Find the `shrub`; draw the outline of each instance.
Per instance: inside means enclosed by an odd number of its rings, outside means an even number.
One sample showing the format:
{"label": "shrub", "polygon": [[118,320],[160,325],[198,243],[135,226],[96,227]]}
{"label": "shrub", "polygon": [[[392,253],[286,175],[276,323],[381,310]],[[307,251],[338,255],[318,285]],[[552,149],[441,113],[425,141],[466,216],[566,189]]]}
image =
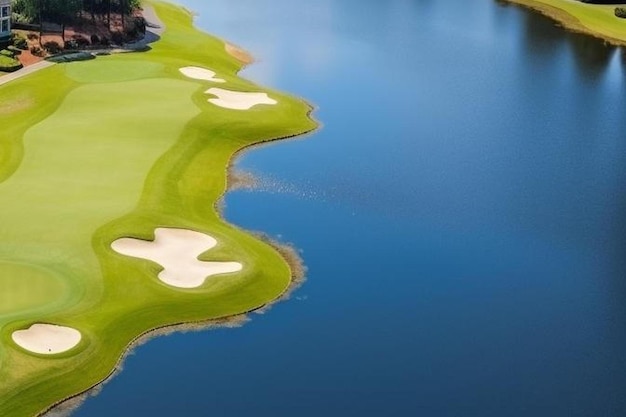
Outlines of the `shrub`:
{"label": "shrub", "polygon": [[145,21],[144,17],[136,17],[134,20],[134,24],[136,29],[140,32],[144,34],[145,34],[147,25],[146,24],[146,19]]}
{"label": "shrub", "polygon": [[92,34],[90,38],[92,44],[98,44],[100,43],[100,39],[97,34]]}
{"label": "shrub", "polygon": [[8,50],[12,52],[14,56],[16,55],[20,55],[22,52],[22,50],[15,47],[16,46],[10,45],[7,48]]}
{"label": "shrub", "polygon": [[22,64],[17,60],[13,58],[6,56],[0,54],[0,71],[9,72],[13,72],[18,70],[22,68]]}
{"label": "shrub", "polygon": [[615,10],[615,15],[620,18],[626,18],[626,7],[616,7]]}
{"label": "shrub", "polygon": [[33,32],[29,32],[27,35],[27,38],[32,41],[33,40],[37,40],[39,39],[39,35],[37,33]]}
{"label": "shrub", "polygon": [[128,30],[125,33],[127,39],[137,39],[139,36],[139,31],[135,28]]}
{"label": "shrub", "polygon": [[94,55],[88,52],[73,52],[71,53],[66,53],[57,55],[46,59],[49,61],[58,63],[62,63],[78,61],[82,61],[95,59]]}
{"label": "shrub", "polygon": [[27,16],[23,14],[13,12],[12,15],[12,20],[14,23],[21,24],[28,24],[32,23],[32,20]]}
{"label": "shrub", "polygon": [[84,48],[90,46],[91,42],[86,38],[82,36],[78,35],[77,34],[74,38],[77,44],[80,48]]}
{"label": "shrub", "polygon": [[43,55],[43,51],[40,47],[36,46],[32,46],[30,49],[30,51],[33,55],[42,57],[41,56]]}
{"label": "shrub", "polygon": [[79,46],[76,40],[75,39],[71,39],[65,42],[65,49],[70,50],[75,50],[79,48]]}
{"label": "shrub", "polygon": [[17,33],[13,33],[12,36],[12,45],[16,47],[17,48],[24,50],[28,49],[28,46],[26,38],[22,35]]}
{"label": "shrub", "polygon": [[125,42],[125,38],[123,34],[119,32],[114,32],[113,34],[112,32],[111,38],[112,42],[117,45],[121,45]]}
{"label": "shrub", "polygon": [[0,55],[12,58],[16,55],[11,51],[7,49],[2,49],[4,50],[0,50]]}
{"label": "shrub", "polygon": [[43,46],[46,51],[51,54],[55,54],[59,53],[62,49],[58,42],[52,41],[47,41]]}

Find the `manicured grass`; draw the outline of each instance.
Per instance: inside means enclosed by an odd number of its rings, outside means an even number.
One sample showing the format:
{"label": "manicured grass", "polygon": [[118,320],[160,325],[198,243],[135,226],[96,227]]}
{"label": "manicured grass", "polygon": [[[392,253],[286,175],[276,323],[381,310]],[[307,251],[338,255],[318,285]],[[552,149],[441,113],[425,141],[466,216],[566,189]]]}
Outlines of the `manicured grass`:
{"label": "manicured grass", "polygon": [[505,0],[510,2],[524,5],[537,10],[558,21],[568,28],[572,30],[589,34],[602,38],[612,43],[617,44],[626,45],[626,21],[615,16],[614,11],[615,7],[620,5],[600,5],[585,3],[575,0]]}
{"label": "manicured grass", "polygon": [[24,311],[32,311],[38,309],[44,309],[54,304],[65,303],[66,296],[70,291],[62,276],[51,276],[49,271],[28,265],[4,262],[0,264],[0,317],[6,322],[12,314],[18,314]]}
{"label": "manicured grass", "polygon": [[[166,325],[225,317],[253,310],[277,298],[289,286],[291,273],[288,265],[272,247],[221,220],[214,206],[226,189],[226,169],[235,152],[256,143],[307,132],[316,126],[308,116],[311,107],[297,99],[262,88],[236,76],[241,64],[225,52],[223,42],[193,28],[191,15],[178,6],[156,1],[155,7],[168,29],[150,52],[102,57],[92,61],[56,65],[1,87],[0,120],[0,202],[0,300],[7,299],[0,309],[0,416],[11,417],[36,415],[58,401],[81,392],[104,379],[111,372],[128,344],[141,333]],[[182,290],[169,287],[157,280],[158,265],[117,254],[109,248],[112,241],[125,236],[151,239],[155,227],[191,228],[217,237],[219,246],[200,258],[208,260],[232,260],[244,263],[243,272],[215,277],[198,289]],[[52,358],[29,354],[12,343],[11,334],[38,321],[74,327],[85,337],[77,349]],[[193,64],[211,69],[228,82],[218,86],[239,91],[264,91],[279,101],[276,106],[257,106],[248,111],[227,110],[208,103],[204,90],[216,84],[184,78],[177,69]]]}

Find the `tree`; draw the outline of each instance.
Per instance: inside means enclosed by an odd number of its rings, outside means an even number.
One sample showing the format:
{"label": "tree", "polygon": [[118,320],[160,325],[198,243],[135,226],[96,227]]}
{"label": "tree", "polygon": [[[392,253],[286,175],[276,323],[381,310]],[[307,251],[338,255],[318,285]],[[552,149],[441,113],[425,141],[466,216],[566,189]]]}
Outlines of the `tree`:
{"label": "tree", "polygon": [[18,13],[32,21],[39,20],[39,24],[43,20],[49,20],[58,23],[63,23],[72,19],[83,7],[82,0],[14,0],[13,7],[14,12]]}
{"label": "tree", "polygon": [[106,22],[110,32],[112,29],[112,23],[111,16],[115,13],[119,13],[122,20],[122,26],[125,27],[126,20],[126,16],[132,13],[132,11],[140,6],[140,0],[13,0],[13,11],[21,15],[31,22],[37,22],[43,27],[43,22],[53,22],[64,26],[72,21],[80,12],[85,11],[90,14],[92,21],[96,21],[96,14],[103,18],[106,14]]}
{"label": "tree", "polygon": [[13,3],[13,12],[19,14],[30,21],[36,21],[40,16],[40,11],[42,7],[42,0],[15,0]]}

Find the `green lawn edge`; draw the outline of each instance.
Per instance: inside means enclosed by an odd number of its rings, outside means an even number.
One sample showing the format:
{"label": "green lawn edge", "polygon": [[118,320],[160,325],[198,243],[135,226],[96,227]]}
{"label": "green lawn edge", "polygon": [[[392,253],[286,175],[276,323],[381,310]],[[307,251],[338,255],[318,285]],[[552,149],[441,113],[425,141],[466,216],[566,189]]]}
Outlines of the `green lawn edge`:
{"label": "green lawn edge", "polygon": [[615,16],[614,11],[615,7],[622,6],[626,4],[594,4],[565,0],[496,0],[501,2],[519,5],[538,12],[554,20],[570,31],[589,35],[603,40],[610,44],[621,46],[626,46],[626,19],[622,19]]}
{"label": "green lawn edge", "polygon": [[[200,82],[192,98],[201,113],[188,122],[178,140],[154,165],[147,177],[139,202],[134,210],[101,226],[93,235],[91,248],[97,256],[103,279],[102,287],[84,301],[37,317],[33,316],[9,322],[3,326],[1,336],[3,360],[0,370],[0,415],[10,417],[39,415],[63,400],[78,395],[105,380],[134,340],[149,331],[167,326],[235,316],[257,309],[279,298],[290,287],[291,268],[274,248],[220,218],[216,205],[226,190],[227,168],[239,152],[263,142],[300,135],[315,129],[317,125],[310,117],[312,107],[302,100],[259,87],[236,76],[243,65],[225,52],[222,41],[194,28],[192,15],[179,6],[157,1],[150,3],[168,28],[162,39],[144,54],[132,54],[132,58],[164,64],[163,76],[182,79],[176,68],[188,65],[197,65],[219,70],[233,89],[265,91],[280,99],[280,107],[272,118],[261,112],[250,112],[243,122],[240,114],[208,107],[204,91],[207,85]],[[182,227],[209,233],[220,241],[218,248],[211,252],[211,259],[242,260],[246,268],[234,283],[225,279],[217,279],[198,290],[173,291],[153,279],[159,269],[154,264],[128,259],[110,251],[110,243],[117,238],[129,236],[149,239],[157,226],[166,227]],[[66,64],[51,67],[4,86],[2,90],[3,96],[19,101],[20,96],[28,96],[32,102],[23,104],[28,111],[6,112],[2,117],[8,127],[2,134],[0,145],[0,180],[10,178],[23,159],[22,138],[27,130],[55,113],[65,98],[82,84],[66,77]],[[80,329],[85,337],[80,346],[66,354],[48,358],[28,354],[15,347],[10,340],[11,332],[39,321],[70,325]],[[124,55],[98,58],[93,65],[128,58]]]}

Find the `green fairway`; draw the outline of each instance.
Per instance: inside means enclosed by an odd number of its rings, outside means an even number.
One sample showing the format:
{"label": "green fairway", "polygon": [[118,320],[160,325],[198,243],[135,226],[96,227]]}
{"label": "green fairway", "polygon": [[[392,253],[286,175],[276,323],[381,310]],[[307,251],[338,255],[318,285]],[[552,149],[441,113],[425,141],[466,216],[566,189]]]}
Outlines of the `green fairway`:
{"label": "green fairway", "polygon": [[626,45],[626,19],[622,19],[615,16],[614,11],[615,7],[620,6],[615,4],[611,5],[600,5],[585,3],[575,0],[506,0],[514,3],[521,4],[537,10],[558,21],[568,28],[577,31],[593,35],[599,37],[616,44]]}
{"label": "green fairway", "polygon": [[40,309],[50,308],[51,305],[57,305],[65,303],[67,297],[70,292],[68,287],[62,276],[52,275],[46,270],[29,265],[0,262],[0,315],[5,321],[12,315]]}
{"label": "green fairway", "polygon": [[145,60],[114,57],[117,59],[104,59],[89,61],[66,66],[66,75],[71,79],[81,83],[107,83],[137,80],[151,78],[164,75],[165,65],[155,62],[146,62]]}
{"label": "green fairway", "polygon": [[[226,53],[223,42],[193,28],[191,15],[179,6],[158,2],[153,4],[168,30],[149,52],[100,57],[95,60],[57,65],[0,87],[2,102],[0,106],[0,199],[3,203],[0,213],[0,411],[1,417],[34,416],[62,399],[78,394],[108,377],[131,340],[147,331],[167,325],[225,317],[254,310],[278,298],[290,286],[291,270],[285,260],[269,245],[221,220],[215,208],[226,188],[226,170],[234,153],[255,143],[301,134],[316,127],[309,117],[310,107],[301,100],[262,88],[236,76],[242,64]],[[197,289],[180,289],[168,286],[156,278],[161,268],[156,263],[117,254],[109,246],[122,236],[153,240],[156,227],[188,228],[216,237],[219,246],[200,257],[206,261],[239,261],[245,266],[241,272],[214,276]],[[31,353],[12,342],[13,331],[26,329],[39,322],[76,328],[84,338],[75,349],[50,357]],[[279,103],[240,112],[209,104],[206,89],[216,86],[242,92],[266,92]],[[221,84],[187,78],[178,71],[183,66],[198,66],[212,70],[228,82]]]}

